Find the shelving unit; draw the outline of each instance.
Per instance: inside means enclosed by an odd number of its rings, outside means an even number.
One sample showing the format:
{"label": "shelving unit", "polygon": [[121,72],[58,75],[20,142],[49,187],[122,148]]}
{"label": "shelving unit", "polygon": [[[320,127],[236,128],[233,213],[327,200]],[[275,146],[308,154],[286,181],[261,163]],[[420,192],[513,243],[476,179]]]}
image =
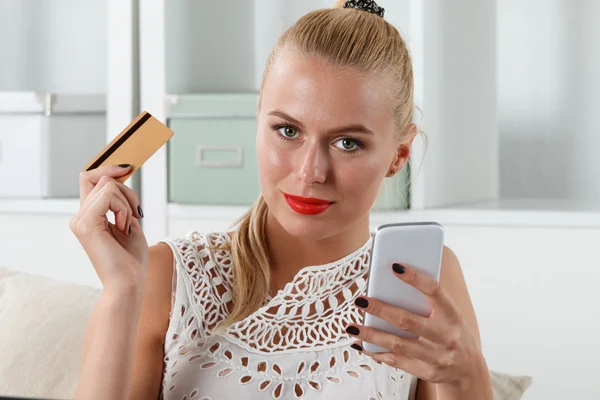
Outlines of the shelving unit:
{"label": "shelving unit", "polygon": [[[567,65],[546,63],[560,58],[559,51],[567,49],[579,61],[593,48],[593,14],[590,3],[578,2],[567,8],[572,18],[561,21],[558,3],[536,19],[534,6],[513,2],[480,2],[474,8],[465,0],[448,9],[441,1],[426,2],[415,0],[386,4],[386,18],[401,30],[411,49],[414,64],[416,104],[424,114],[416,113],[416,121],[430,139],[427,150],[418,139],[413,149],[410,211],[374,212],[374,220],[453,216],[467,220],[474,214],[482,224],[500,220],[528,225],[529,218],[507,218],[509,214],[561,220],[560,226],[596,226],[600,188],[595,172],[600,170],[600,163],[593,153],[600,145],[590,104],[598,104],[598,90],[585,90],[599,85],[592,75],[600,64],[597,56],[588,57],[575,74],[568,75]],[[78,93],[99,92],[107,94],[107,143],[143,109],[166,123],[173,96],[190,94],[257,92],[265,59],[278,36],[303,13],[332,4],[324,0],[278,2],[273,0],[250,2],[235,0],[220,5],[189,0],[174,2],[159,0],[97,1],[84,5],[72,0],[67,7],[25,0],[18,3],[2,0],[0,47],[14,62],[0,64],[0,89]],[[127,182],[141,194],[146,215],[144,226],[150,242],[181,231],[170,228],[173,221],[188,220],[190,228],[199,224],[215,210],[215,206],[169,204],[168,197],[168,168],[166,145],[143,166],[141,175]],[[20,202],[0,198],[0,209],[3,213],[46,212],[50,215],[76,210],[77,202],[60,199]],[[541,46],[531,55],[526,50],[554,31],[570,33],[560,47]],[[240,215],[240,207],[218,207],[221,221],[232,221]],[[559,93],[564,89],[576,95],[567,108]],[[583,29],[573,25],[579,16],[584,19]],[[514,14],[525,16],[514,25]],[[571,134],[571,126],[577,127],[577,135]],[[513,63],[515,57],[528,62]]]}
{"label": "shelving unit", "polygon": [[[106,96],[106,143],[110,142],[131,120],[138,113],[137,60],[137,35],[134,31],[136,27],[137,1],[97,0],[86,4],[73,0],[63,0],[60,4],[49,2],[0,0],[0,51],[7,62],[0,63],[0,91],[35,92],[42,102],[44,98],[51,99],[57,95],[71,95],[90,94]],[[60,209],[70,199],[39,199],[39,205],[32,206],[42,211],[46,206],[50,212],[56,208]],[[19,199],[1,198],[0,208],[8,213],[11,204],[16,205]],[[135,185],[135,177],[126,183],[131,186]],[[27,203],[32,205],[36,202],[28,198]]]}
{"label": "shelving unit", "polygon": [[[106,14],[105,2],[97,1],[87,6],[75,1],[65,1],[68,13],[55,4],[30,0],[19,1],[1,0],[0,5],[0,52],[3,56],[3,61],[0,65],[0,91],[9,91],[36,92],[41,102],[46,97],[46,93],[83,94],[104,94],[106,90],[106,28],[105,24]],[[52,214],[72,209],[71,202],[60,199],[17,201],[20,199],[0,199],[0,208],[1,212],[47,211]],[[85,31],[89,32],[85,35],[72,35],[72,32]],[[80,13],[84,18],[71,18],[72,13]],[[97,46],[88,46],[92,42]]]}
{"label": "shelving unit", "polygon": [[0,214],[37,214],[60,215],[71,216],[76,213],[79,208],[79,200],[77,199],[24,200],[19,199],[11,200],[3,199],[5,200],[0,201]]}
{"label": "shelving unit", "polygon": [[[106,97],[106,143],[110,142],[139,112],[139,100],[137,80],[137,0],[96,0],[88,2],[65,0],[58,2],[42,2],[35,0],[0,0],[0,53],[3,61],[0,65],[0,91],[9,91],[39,93],[40,99],[63,95],[99,94]],[[0,265],[55,278],[98,286],[99,281],[84,252],[69,228],[68,223],[79,208],[79,198],[10,198],[0,198]],[[139,178],[137,174],[125,183],[139,191]],[[27,167],[9,172],[26,180]]]}
{"label": "shelving unit", "polygon": [[[424,113],[416,115],[416,120],[429,139],[427,150],[419,139],[413,147],[411,211],[373,213],[373,220],[423,218],[475,221],[479,224],[501,224],[524,225],[535,224],[569,226],[597,226],[598,210],[583,204],[594,204],[594,196],[576,194],[576,190],[568,190],[553,197],[550,190],[541,198],[530,198],[538,175],[544,176],[550,189],[555,185],[550,178],[551,164],[535,164],[526,181],[520,169],[528,165],[523,157],[517,165],[509,165],[516,148],[508,145],[513,134],[508,125],[513,117],[506,102],[513,95],[519,81],[534,72],[530,67],[517,74],[509,61],[515,38],[508,26],[511,13],[523,11],[527,6],[514,3],[479,2],[476,6],[465,0],[449,9],[442,1],[427,2],[415,1],[386,4],[386,18],[401,30],[411,49],[414,64],[416,104]],[[251,5],[240,0],[221,5],[187,1],[177,3],[154,0],[141,4],[142,106],[167,123],[169,104],[174,95],[198,93],[257,92],[264,61],[280,33],[306,11],[331,5],[325,1],[291,2],[258,1]],[[142,191],[145,207],[154,218],[145,222],[145,229],[151,242],[167,235],[179,235],[190,229],[226,226],[240,215],[240,208],[219,208],[218,219],[213,216],[214,206],[168,204],[167,150],[162,148],[142,169]],[[593,171],[588,175],[572,176],[580,182],[593,185]],[[534,155],[544,151],[534,145],[526,151]],[[580,161],[579,170],[584,166],[595,167],[588,161]],[[245,11],[235,15],[234,9]],[[528,30],[522,33],[527,39]]]}

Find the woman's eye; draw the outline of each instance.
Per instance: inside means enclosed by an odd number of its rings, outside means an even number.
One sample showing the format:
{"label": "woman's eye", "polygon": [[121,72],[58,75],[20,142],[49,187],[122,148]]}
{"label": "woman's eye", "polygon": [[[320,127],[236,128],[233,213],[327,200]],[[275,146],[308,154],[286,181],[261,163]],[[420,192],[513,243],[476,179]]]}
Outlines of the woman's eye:
{"label": "woman's eye", "polygon": [[298,134],[297,129],[291,126],[283,126],[279,128],[278,127],[278,132],[283,136],[286,138],[293,138]]}
{"label": "woman's eye", "polygon": [[341,149],[347,151],[352,151],[357,150],[361,147],[360,146],[356,141],[350,138],[345,138],[341,139],[336,142],[336,146]]}

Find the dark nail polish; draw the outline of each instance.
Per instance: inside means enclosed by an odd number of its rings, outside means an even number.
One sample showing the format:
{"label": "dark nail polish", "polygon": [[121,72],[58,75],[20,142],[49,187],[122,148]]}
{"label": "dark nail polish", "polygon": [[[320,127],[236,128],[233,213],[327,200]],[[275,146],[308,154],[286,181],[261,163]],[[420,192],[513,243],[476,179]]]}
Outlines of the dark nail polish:
{"label": "dark nail polish", "polygon": [[346,328],[346,332],[349,334],[354,335],[359,335],[360,331],[357,327],[353,326],[350,326]]}
{"label": "dark nail polish", "polygon": [[367,299],[362,298],[357,298],[355,301],[355,303],[358,307],[363,308],[367,308],[369,304]]}
{"label": "dark nail polish", "polygon": [[119,164],[118,166],[121,168],[126,168],[130,167],[130,164]]}
{"label": "dark nail polish", "polygon": [[393,266],[393,271],[399,274],[403,274],[405,272],[405,268],[401,265],[397,263],[394,263]]}
{"label": "dark nail polish", "polygon": [[131,235],[131,227],[133,226],[129,225],[128,231],[128,235]]}
{"label": "dark nail polish", "polygon": [[138,205],[137,208],[138,213],[142,219],[144,216],[142,209],[140,205]]}
{"label": "dark nail polish", "polygon": [[355,343],[354,343],[350,346],[354,349],[358,351],[362,351],[364,349],[361,346]]}

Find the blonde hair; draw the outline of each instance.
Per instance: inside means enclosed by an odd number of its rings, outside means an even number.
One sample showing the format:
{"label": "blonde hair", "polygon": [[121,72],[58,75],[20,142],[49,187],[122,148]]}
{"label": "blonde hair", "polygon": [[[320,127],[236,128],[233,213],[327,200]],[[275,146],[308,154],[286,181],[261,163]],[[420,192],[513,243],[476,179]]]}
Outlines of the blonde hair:
{"label": "blonde hair", "polygon": [[[316,10],[303,16],[281,36],[269,55],[262,78],[258,104],[260,110],[262,92],[271,67],[283,50],[291,50],[301,55],[316,57],[335,68],[352,68],[363,74],[374,74],[376,78],[384,81],[394,100],[393,115],[397,137],[401,140],[409,134],[413,116],[413,74],[410,56],[406,45],[397,29],[380,16],[364,11],[342,8],[344,1],[338,1],[333,8]],[[268,208],[261,195],[248,212],[237,221],[237,228],[233,233],[230,248],[232,256],[233,274],[233,307],[228,318],[220,323],[221,327],[240,321],[261,307],[269,292],[270,280],[270,269],[267,238],[265,228]]]}

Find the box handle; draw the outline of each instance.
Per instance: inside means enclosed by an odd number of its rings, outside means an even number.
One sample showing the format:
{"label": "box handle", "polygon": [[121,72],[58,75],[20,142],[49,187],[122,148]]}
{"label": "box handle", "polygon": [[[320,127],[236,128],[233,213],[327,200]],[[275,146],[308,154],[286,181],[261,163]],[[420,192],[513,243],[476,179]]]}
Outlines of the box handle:
{"label": "box handle", "polygon": [[[243,150],[242,146],[227,146],[205,145],[198,145],[196,153],[196,163],[198,167],[242,167],[243,163]],[[207,150],[227,151],[236,152],[236,161],[207,161],[203,159],[203,152]]]}
{"label": "box handle", "polygon": [[49,116],[51,115],[53,111],[53,107],[55,100],[54,95],[51,93],[37,93],[36,96],[36,102],[41,105],[43,106],[45,116]]}

